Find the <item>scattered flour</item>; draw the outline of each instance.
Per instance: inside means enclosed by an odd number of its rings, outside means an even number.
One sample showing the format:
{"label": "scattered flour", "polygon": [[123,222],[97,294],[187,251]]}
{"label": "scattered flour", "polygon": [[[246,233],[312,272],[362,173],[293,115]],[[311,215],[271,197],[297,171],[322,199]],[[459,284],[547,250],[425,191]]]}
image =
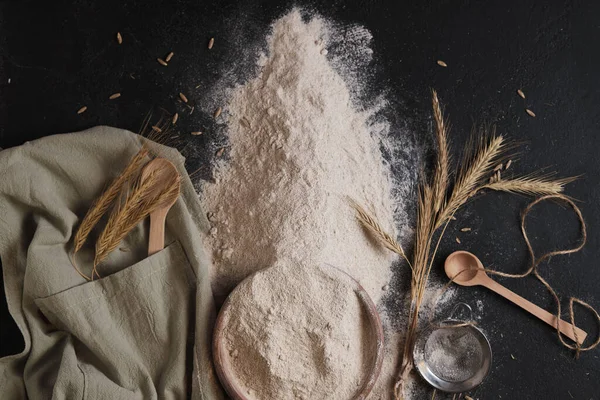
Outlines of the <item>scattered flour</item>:
{"label": "scattered flour", "polygon": [[336,399],[343,400],[353,398],[363,383],[371,361],[368,356],[373,353],[373,342],[369,335],[368,322],[350,279],[334,269],[307,265],[279,264],[274,267],[261,271],[238,287],[229,299],[231,306],[225,317],[224,334],[231,365],[240,385],[252,399]]}
{"label": "scattered flour", "polygon": [[[245,84],[233,89],[225,111],[228,117],[227,133],[229,144],[228,160],[217,166],[214,183],[205,183],[201,189],[202,199],[212,225],[210,243],[214,251],[213,287],[217,295],[227,293],[246,276],[282,260],[304,264],[330,263],[344,270],[361,282],[376,303],[391,275],[390,267],[394,256],[371,240],[359,225],[348,202],[351,198],[368,207],[386,230],[396,235],[394,220],[396,205],[392,198],[393,184],[389,166],[384,160],[381,150],[386,126],[372,121],[374,110],[362,110],[353,103],[351,93],[345,81],[328,60],[327,48],[330,31],[326,22],[317,16],[305,22],[299,10],[294,10],[274,23],[268,42],[268,53],[260,58],[258,76]],[[365,41],[364,34],[355,41]]]}

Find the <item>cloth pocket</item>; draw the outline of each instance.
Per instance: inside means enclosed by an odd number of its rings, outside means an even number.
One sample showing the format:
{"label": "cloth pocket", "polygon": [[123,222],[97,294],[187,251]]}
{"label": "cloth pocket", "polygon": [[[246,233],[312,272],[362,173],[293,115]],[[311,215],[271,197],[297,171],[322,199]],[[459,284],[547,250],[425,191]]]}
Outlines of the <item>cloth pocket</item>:
{"label": "cloth pocket", "polygon": [[[177,241],[163,250],[127,268],[108,276],[35,301],[42,312],[55,327],[72,335],[78,366],[69,366],[84,373],[84,398],[103,399],[180,399],[188,397],[192,369],[195,281],[194,273],[182,248]],[[69,368],[62,364],[58,368]]]}

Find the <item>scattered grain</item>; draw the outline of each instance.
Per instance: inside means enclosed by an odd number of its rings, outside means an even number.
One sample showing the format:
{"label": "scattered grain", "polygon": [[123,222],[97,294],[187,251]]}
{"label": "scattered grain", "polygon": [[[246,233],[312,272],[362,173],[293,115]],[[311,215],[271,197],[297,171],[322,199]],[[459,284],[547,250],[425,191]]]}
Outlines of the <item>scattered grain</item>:
{"label": "scattered grain", "polygon": [[469,227],[464,227],[466,228],[462,228],[461,231],[462,232],[470,232],[472,229]]}
{"label": "scattered grain", "polygon": [[223,148],[218,149],[217,152],[215,154],[216,157],[221,157],[223,154],[225,150],[224,146]]}
{"label": "scattered grain", "polygon": [[503,164],[501,163],[499,164],[494,168],[493,172],[495,172],[502,169],[503,168]]}
{"label": "scattered grain", "polygon": [[505,170],[506,170],[511,166],[512,162],[512,160],[510,160],[506,163]]}
{"label": "scattered grain", "polygon": [[518,89],[517,92],[520,97],[524,99],[526,98],[525,94],[524,93],[521,89]]}
{"label": "scattered grain", "polygon": [[536,115],[532,110],[528,109],[526,109],[527,114],[531,116],[532,117],[536,117]]}
{"label": "scattered grain", "polygon": [[174,52],[171,51],[166,57],[165,60],[167,63],[170,62],[170,61],[174,55]]}
{"label": "scattered grain", "polygon": [[474,400],[471,396],[465,395],[465,400]]}
{"label": "scattered grain", "polygon": [[157,58],[158,63],[164,66],[168,66],[168,63],[164,60],[160,58]]}
{"label": "scattered grain", "polygon": [[185,103],[188,103],[188,99],[183,93],[179,93],[179,96],[181,100]]}
{"label": "scattered grain", "polygon": [[125,247],[121,247],[118,249],[122,252],[128,252],[130,251],[129,248]]}
{"label": "scattered grain", "polygon": [[457,236],[456,239],[455,239],[458,244],[461,244],[461,241]]}
{"label": "scattered grain", "polygon": [[80,108],[77,112],[77,114],[81,114],[85,112],[87,110],[87,106],[84,106]]}
{"label": "scattered grain", "polygon": [[172,118],[172,124],[175,125],[178,119],[178,113],[175,113]]}
{"label": "scattered grain", "polygon": [[190,115],[194,112],[195,106],[192,106],[190,110],[190,114],[189,112]]}
{"label": "scattered grain", "polygon": [[457,220],[455,216],[451,216],[450,219],[456,221]]}
{"label": "scattered grain", "polygon": [[119,45],[122,44],[123,41],[122,36],[120,32],[117,32],[116,37],[117,41]]}
{"label": "scattered grain", "polygon": [[219,117],[220,116],[222,112],[222,108],[220,107],[218,107],[214,113],[214,117],[215,119]]}
{"label": "scattered grain", "polygon": [[514,360],[516,360],[515,356],[512,354],[510,354],[511,358]]}
{"label": "scattered grain", "polygon": [[119,92],[113,94],[108,98],[111,100],[117,99],[117,98],[121,97],[121,93]]}
{"label": "scattered grain", "polygon": [[195,131],[190,133],[192,134],[190,135],[197,136],[201,135],[204,133],[200,131]]}
{"label": "scattered grain", "polygon": [[152,129],[157,132],[160,133],[162,133],[162,129],[157,126],[152,126]]}
{"label": "scattered grain", "polygon": [[442,67],[446,67],[448,66],[444,61],[440,60],[439,61],[438,59],[437,64]]}
{"label": "scattered grain", "polygon": [[214,38],[211,38],[209,41],[208,45],[208,49],[212,49],[212,48],[214,44]]}

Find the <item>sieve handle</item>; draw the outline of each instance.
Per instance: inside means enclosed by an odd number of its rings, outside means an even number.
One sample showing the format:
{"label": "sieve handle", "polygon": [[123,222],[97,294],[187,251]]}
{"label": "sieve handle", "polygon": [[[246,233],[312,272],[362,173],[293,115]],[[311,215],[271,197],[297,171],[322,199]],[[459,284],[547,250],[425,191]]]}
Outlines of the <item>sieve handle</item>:
{"label": "sieve handle", "polygon": [[461,307],[468,309],[469,313],[469,321],[474,321],[473,315],[473,311],[470,305],[466,303],[462,302],[458,302],[454,307],[450,313],[447,319],[446,318],[447,321],[458,320],[457,315],[456,317],[457,312],[460,308]]}
{"label": "sieve handle", "polygon": [[[480,284],[509,300],[553,327],[556,328],[556,316],[529,301],[506,288],[490,278],[486,279],[482,279]],[[579,344],[582,344],[587,336],[586,332],[570,323],[560,319],[559,322],[559,328],[560,332],[575,342],[579,341]],[[575,338],[574,329],[577,333],[577,339]]]}

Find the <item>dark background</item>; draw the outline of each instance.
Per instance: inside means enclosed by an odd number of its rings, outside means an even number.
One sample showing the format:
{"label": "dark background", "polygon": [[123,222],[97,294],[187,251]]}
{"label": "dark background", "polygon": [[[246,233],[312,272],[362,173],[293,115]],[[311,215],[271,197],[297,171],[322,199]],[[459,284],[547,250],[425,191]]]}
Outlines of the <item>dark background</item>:
{"label": "dark background", "polygon": [[[398,134],[409,132],[426,143],[430,129],[430,88],[437,89],[451,120],[454,153],[458,155],[474,125],[494,124],[498,131],[524,144],[510,170],[523,173],[547,167],[563,176],[584,175],[568,187],[567,193],[577,199],[588,225],[588,245],[578,254],[554,257],[541,271],[566,302],[573,295],[600,308],[600,274],[598,256],[600,237],[600,160],[600,7],[598,2],[546,1],[417,1],[413,5],[399,1],[340,1],[306,4],[286,1],[222,2],[182,1],[0,1],[0,147],[7,148],[50,134],[79,131],[102,123],[137,131],[149,112],[187,112],[176,100],[179,92],[187,93],[192,104],[200,103],[205,89],[222,77],[218,75],[235,59],[242,68],[231,71],[232,81],[243,79],[255,60],[239,60],[236,48],[245,42],[255,44],[263,42],[270,23],[296,3],[341,22],[363,24],[374,34],[373,92],[386,92],[396,113],[391,119]],[[490,337],[495,359],[490,377],[470,396],[481,399],[600,399],[600,350],[586,352],[576,361],[572,352],[561,346],[553,330],[483,288],[459,288],[459,297],[474,305],[481,299],[480,325]],[[486,265],[508,272],[523,271],[530,261],[519,229],[519,215],[528,198],[493,193],[477,199],[465,206],[443,240],[435,270],[441,271],[443,257],[460,248],[475,252]],[[577,221],[569,210],[546,203],[535,210],[529,221],[531,238],[538,253],[573,243],[578,237]],[[179,118],[177,146],[185,153],[192,147],[210,150],[213,140],[210,110],[200,108],[194,114]],[[3,302],[0,308],[0,356],[21,352],[23,341]],[[500,279],[503,284],[549,310],[555,309],[550,297],[533,277],[520,280]],[[599,332],[590,313],[578,309],[578,324],[590,333],[592,342]],[[188,157],[188,170],[206,167],[208,150]],[[155,60],[174,50],[174,59],[166,69]],[[110,102],[107,97],[114,92],[124,93],[120,99]],[[206,49],[209,37],[217,38],[212,52]],[[114,37],[119,30],[125,43],[118,47]],[[189,131],[204,130],[204,136],[190,137]],[[524,101],[515,92],[522,87],[527,97]],[[76,111],[85,104],[89,111],[79,116]],[[470,234],[458,231],[464,225],[474,229]],[[526,106],[538,115],[534,119],[525,113]],[[437,59],[445,60],[449,68],[438,67]],[[207,167],[200,175],[209,176]],[[460,235],[461,246],[454,241]]]}

